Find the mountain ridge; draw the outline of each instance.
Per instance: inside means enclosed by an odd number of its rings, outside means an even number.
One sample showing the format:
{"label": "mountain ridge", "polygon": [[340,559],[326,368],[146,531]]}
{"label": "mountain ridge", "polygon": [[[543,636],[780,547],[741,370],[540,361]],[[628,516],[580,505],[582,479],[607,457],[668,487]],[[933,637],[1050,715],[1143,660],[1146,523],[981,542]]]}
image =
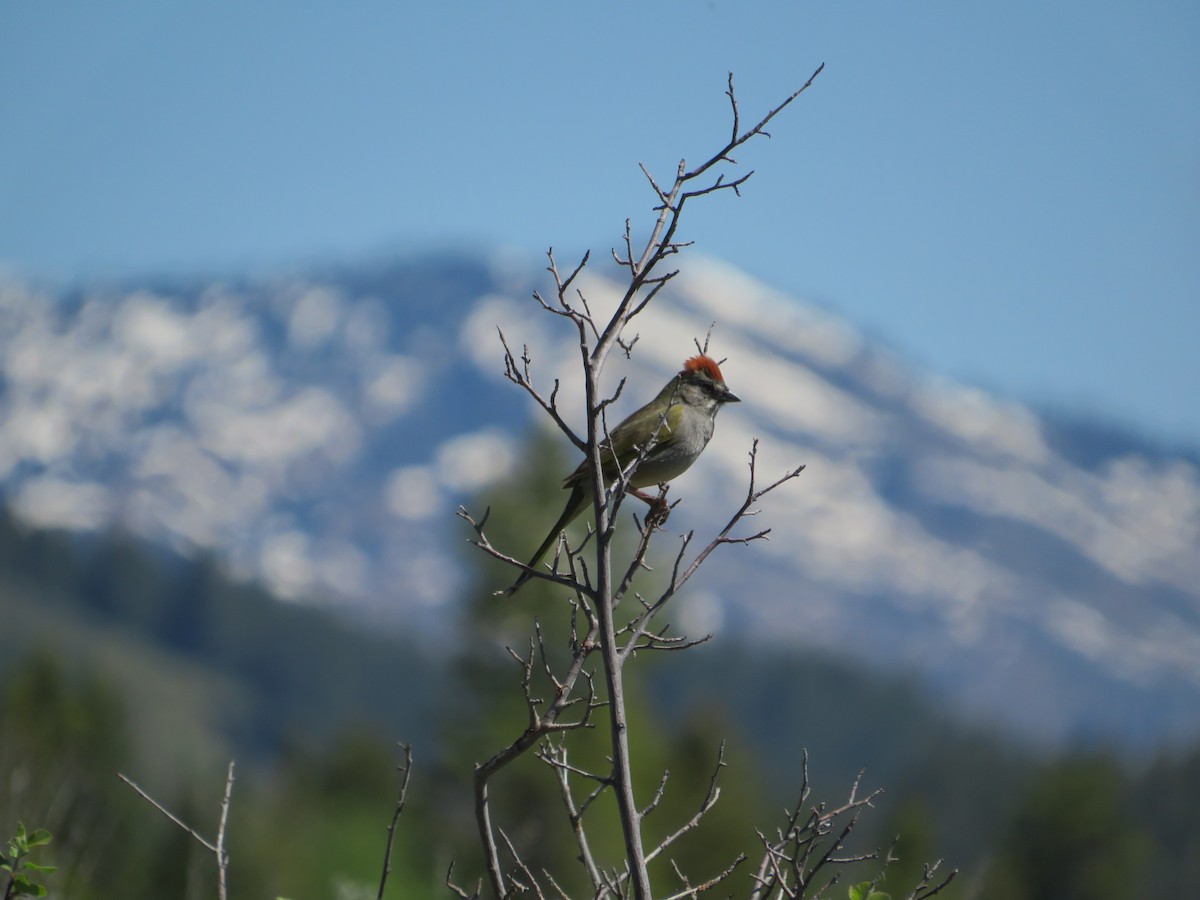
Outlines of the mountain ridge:
{"label": "mountain ridge", "polygon": [[[918,371],[828,311],[779,294],[726,264],[694,258],[634,325],[640,338],[631,359],[614,357],[604,384],[629,379],[617,409],[641,402],[633,386],[663,381],[709,332],[730,384],[746,402],[723,412],[710,450],[671,490],[685,499],[662,537],[724,519],[744,495],[750,437],[759,437],[758,477],[770,480],[801,462],[809,466],[798,481],[764,501],[759,524],[773,528],[772,541],[716,555],[681,617],[764,641],[805,643],[916,673],[955,705],[1004,720],[1043,741],[1065,742],[1087,735],[1133,743],[1192,736],[1200,723],[1200,480],[1194,458],[1110,435],[1111,456],[1097,445],[1096,431],[1045,418],[1024,405]],[[528,345],[541,387],[559,379],[564,416],[578,426],[577,338],[528,298],[540,276],[509,259],[467,254],[402,259],[236,282],[83,287],[51,296],[11,281],[0,286],[0,331],[4,362],[0,414],[0,489],[16,511],[33,524],[91,530],[114,521],[178,549],[215,551],[237,575],[261,579],[284,598],[324,597],[329,602],[431,630],[463,585],[453,577],[454,505],[513,472],[533,409],[504,379],[497,327],[515,348]],[[578,284],[599,316],[621,291],[607,273],[585,271]]]}

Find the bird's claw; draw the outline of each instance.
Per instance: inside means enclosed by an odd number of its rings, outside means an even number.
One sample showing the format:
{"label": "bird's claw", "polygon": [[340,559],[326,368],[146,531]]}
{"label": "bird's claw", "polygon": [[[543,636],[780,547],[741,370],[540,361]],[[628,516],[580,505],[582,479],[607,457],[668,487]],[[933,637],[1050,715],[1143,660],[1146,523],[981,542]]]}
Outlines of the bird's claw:
{"label": "bird's claw", "polygon": [[659,495],[651,497],[647,496],[642,497],[649,505],[645,520],[646,526],[652,529],[658,528],[666,523],[674,504],[667,501],[665,487],[660,490]]}

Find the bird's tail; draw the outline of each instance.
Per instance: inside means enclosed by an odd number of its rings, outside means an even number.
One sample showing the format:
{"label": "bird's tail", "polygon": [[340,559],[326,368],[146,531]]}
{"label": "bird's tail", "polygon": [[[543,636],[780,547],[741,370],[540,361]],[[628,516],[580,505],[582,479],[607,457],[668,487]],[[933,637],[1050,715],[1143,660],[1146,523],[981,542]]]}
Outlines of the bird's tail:
{"label": "bird's tail", "polygon": [[534,568],[558,540],[562,532],[582,511],[585,505],[587,492],[584,485],[576,484],[561,515],[539,547],[526,564],[526,568],[509,588],[501,593],[505,596],[511,596],[528,581],[534,577]]}

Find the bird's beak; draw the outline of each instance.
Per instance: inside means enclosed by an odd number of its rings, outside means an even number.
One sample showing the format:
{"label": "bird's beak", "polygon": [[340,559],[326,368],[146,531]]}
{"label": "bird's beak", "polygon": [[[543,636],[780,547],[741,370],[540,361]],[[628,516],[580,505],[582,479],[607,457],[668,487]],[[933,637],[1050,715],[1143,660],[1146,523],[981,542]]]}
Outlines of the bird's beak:
{"label": "bird's beak", "polygon": [[740,402],[740,398],[727,389],[725,389],[722,396],[722,402]]}

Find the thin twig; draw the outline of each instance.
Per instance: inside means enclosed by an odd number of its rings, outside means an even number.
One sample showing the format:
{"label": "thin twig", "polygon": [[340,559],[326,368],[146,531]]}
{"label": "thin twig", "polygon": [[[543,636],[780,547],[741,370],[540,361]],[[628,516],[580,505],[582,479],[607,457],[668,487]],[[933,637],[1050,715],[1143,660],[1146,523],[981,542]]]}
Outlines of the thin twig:
{"label": "thin twig", "polygon": [[226,829],[231,801],[235,764],[232,759],[228,765],[216,840],[211,842],[204,838],[194,829],[185,823],[124,774],[118,772],[118,777],[161,813],[186,832],[202,846],[215,855],[218,872],[218,900],[227,900],[227,880],[228,854],[225,848]]}
{"label": "thin twig", "polygon": [[396,805],[393,815],[387,829],[387,840],[382,873],[376,900],[383,900],[386,884],[391,871],[391,859],[395,832],[397,825],[406,803],[406,797],[412,769],[412,754],[411,745],[399,741],[398,745],[404,753],[404,763],[397,767],[403,774]]}
{"label": "thin twig", "polygon": [[521,857],[509,837],[503,829],[497,829],[516,867],[525,877],[525,883],[520,882],[515,879],[511,879],[515,890],[524,893],[532,889],[540,900],[545,900],[544,895],[536,878]]}
{"label": "thin twig", "polygon": [[464,900],[479,900],[482,889],[482,881],[478,882],[474,893],[469,894],[462,888],[453,881],[453,873],[456,863],[452,860],[449,865],[445,879],[445,886],[451,891]]}
{"label": "thin twig", "polygon": [[[583,812],[587,809],[577,807],[570,785],[569,774],[573,771],[593,778],[597,777],[569,765],[567,759],[567,751],[565,742],[559,742],[556,746],[546,747],[541,756],[554,767],[557,774],[563,800],[580,853],[580,859],[586,870],[595,892],[599,892],[602,885],[602,878],[583,825]],[[598,793],[607,784],[603,784],[597,789]]]}
{"label": "thin twig", "polygon": [[168,810],[128,777],[118,772],[118,777],[138,793],[161,813],[189,834],[199,843],[213,854],[217,853],[217,846],[210,842]]}
{"label": "thin twig", "polygon": [[228,766],[218,828],[215,852],[218,863],[218,897],[223,900],[227,897],[227,882],[228,854],[225,848],[226,829],[234,779],[235,762],[231,759]]}
{"label": "thin twig", "polygon": [[746,861],[749,857],[742,851],[727,868],[717,875],[700,884],[693,887],[690,886],[684,891],[672,895],[666,900],[681,900],[688,897],[695,897],[704,892],[709,890],[732,875],[736,868]]}
{"label": "thin twig", "polygon": [[934,875],[940,867],[942,860],[924,864],[922,877],[907,899],[908,900],[925,900],[939,893],[955,879],[959,873],[957,869],[952,870],[939,882],[931,887]]}
{"label": "thin twig", "polygon": [[708,791],[697,812],[686,822],[674,832],[665,838],[647,857],[647,861],[651,861],[684,835],[699,826],[702,819],[715,805],[719,801],[720,793],[718,781],[721,770],[727,766],[724,760],[725,742],[722,741],[719,748],[717,760],[711,777]]}

